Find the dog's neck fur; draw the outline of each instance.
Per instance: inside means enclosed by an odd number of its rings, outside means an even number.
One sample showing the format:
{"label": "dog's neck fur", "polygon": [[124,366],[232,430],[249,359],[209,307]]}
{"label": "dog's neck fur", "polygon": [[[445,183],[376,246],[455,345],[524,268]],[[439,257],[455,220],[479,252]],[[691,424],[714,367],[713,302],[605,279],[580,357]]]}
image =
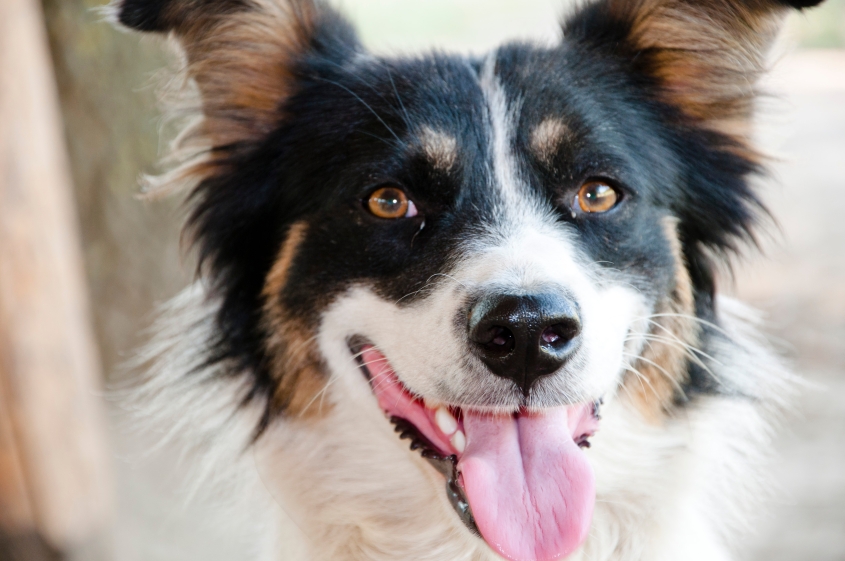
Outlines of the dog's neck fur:
{"label": "dog's neck fur", "polygon": [[[211,336],[215,305],[197,285],[175,299],[155,330],[156,336],[139,359],[150,372],[144,385],[131,394],[147,428],[156,419],[167,434],[194,448],[197,471],[206,474],[206,479],[192,484],[223,488],[233,499],[258,496],[243,510],[246,524],[264,524],[275,508],[280,520],[269,528],[277,560],[499,560],[481,540],[468,534],[441,492],[445,480],[395,435],[377,407],[361,407],[357,399],[333,399],[331,391],[347,391],[337,378],[322,398],[333,403],[330,414],[318,418],[278,420],[254,443],[254,430],[262,412],[257,405],[242,406],[246,385],[202,367],[202,348]],[[612,561],[729,560],[728,536],[749,520],[742,497],[759,496],[761,451],[769,433],[768,417],[791,377],[757,335],[749,312],[735,302],[722,297],[720,324],[725,336],[712,338],[701,350],[712,358],[706,365],[719,381],[730,379],[717,394],[688,396],[691,401],[659,427],[643,418],[622,393],[609,400],[603,410],[602,426],[590,452],[597,479],[597,501],[590,537],[573,559]]]}

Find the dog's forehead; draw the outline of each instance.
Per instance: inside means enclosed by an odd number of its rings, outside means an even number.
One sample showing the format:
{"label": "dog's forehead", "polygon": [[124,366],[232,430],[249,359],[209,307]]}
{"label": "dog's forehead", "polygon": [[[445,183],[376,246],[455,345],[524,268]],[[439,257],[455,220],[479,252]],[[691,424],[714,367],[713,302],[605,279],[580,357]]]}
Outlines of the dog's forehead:
{"label": "dog's forehead", "polygon": [[[355,91],[356,110],[361,118],[383,129],[381,133],[407,146],[406,153],[423,156],[435,170],[458,171],[454,164],[490,158],[496,119],[506,119],[509,147],[523,159],[528,158],[549,166],[553,157],[568,148],[590,149],[604,157],[627,156],[645,134],[655,139],[660,136],[647,129],[654,126],[625,84],[625,74],[604,63],[597,68],[580,52],[566,44],[549,47],[526,44],[508,44],[477,58],[437,53],[408,59],[363,57],[346,74],[343,89]],[[346,95],[348,91],[336,91],[335,95]],[[350,104],[342,104],[348,112]]]}
{"label": "dog's forehead", "polygon": [[[547,156],[563,142],[574,139],[574,129],[568,125],[566,113],[570,110],[566,88],[556,88],[556,82],[574,81],[564,61],[559,60],[559,50],[524,45],[518,47],[506,46],[474,58],[455,56],[432,55],[407,61],[373,61],[373,66],[388,78],[381,81],[383,98],[393,97],[400,107],[410,138],[435,167],[449,168],[461,149],[473,144],[490,142],[492,136],[490,128],[496,112],[507,112],[512,121],[507,124],[532,139],[527,145],[538,157]],[[540,92],[536,91],[536,77],[548,71],[551,61],[557,80],[546,83]],[[526,103],[531,105],[528,111],[522,112]],[[519,58],[512,56],[513,51],[519,52]]]}
{"label": "dog's forehead", "polygon": [[[613,177],[633,194],[644,192],[643,185],[671,185],[670,175],[658,177],[662,159],[645,123],[636,126],[626,123],[625,103],[600,92],[587,96],[583,92],[602,89],[603,76],[590,80],[590,68],[571,64],[566,50],[511,44],[478,59],[436,53],[425,57],[385,59],[367,56],[308,86],[287,110],[292,119],[282,137],[284,196],[292,202],[284,208],[295,219],[311,221],[300,256],[311,275],[321,273],[324,262],[335,262],[326,295],[364,278],[376,285],[379,293],[409,305],[416,299],[407,296],[433,275],[449,271],[470,256],[530,235],[542,247],[539,231],[550,239],[567,239],[570,252],[645,276],[643,263],[654,265],[654,255],[663,255],[663,231],[659,225],[661,206],[628,204],[608,220],[577,220],[571,207],[575,191],[591,177]],[[362,211],[363,201],[385,184],[404,188],[420,214],[417,219],[382,222]]]}

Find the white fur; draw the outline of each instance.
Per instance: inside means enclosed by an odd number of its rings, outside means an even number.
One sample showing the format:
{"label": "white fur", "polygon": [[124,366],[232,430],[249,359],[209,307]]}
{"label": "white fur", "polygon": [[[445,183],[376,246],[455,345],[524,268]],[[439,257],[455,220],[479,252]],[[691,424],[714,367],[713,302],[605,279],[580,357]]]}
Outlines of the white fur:
{"label": "white fur", "polygon": [[[447,273],[435,276],[410,302],[388,302],[364,285],[351,286],[324,311],[315,343],[328,369],[327,385],[307,407],[319,410],[317,417],[276,420],[256,444],[251,439],[261,413],[260,402],[242,405],[249,377],[222,377],[227,365],[202,368],[217,303],[208,300],[201,285],[190,289],[174,301],[168,319],[155,326],[156,339],[139,361],[149,363],[150,378],[131,400],[141,417],[159,419],[165,441],[175,436],[190,445],[198,486],[213,486],[251,508],[231,507],[239,521],[267,534],[266,545],[285,540],[279,560],[496,560],[484,542],[467,532],[447,501],[442,477],[395,435],[347,346],[350,336],[362,335],[379,347],[406,386],[430,402],[469,403],[479,407],[512,411],[520,405],[521,394],[511,382],[491,375],[476,358],[466,356],[466,330],[455,319],[470,296],[492,289],[525,294],[549,288],[570,293],[581,309],[583,346],[559,373],[539,380],[528,406],[538,408],[606,397],[601,428],[586,453],[597,474],[597,502],[590,536],[573,561],[719,561],[729,558],[726,537],[747,519],[746,499],[757,492],[755,471],[769,435],[764,404],[775,404],[788,387],[788,376],[773,353],[759,340],[746,311],[730,300],[721,299],[723,341],[707,350],[715,355],[708,365],[728,393],[723,396],[697,397],[659,426],[644,420],[622,393],[627,360],[641,351],[652,304],[619,274],[589,261],[574,243],[573,232],[532,196],[519,177],[510,146],[520,103],[509,105],[489,58],[480,79],[488,102],[493,187],[501,194],[496,219],[460,249],[461,260]],[[272,515],[271,503],[281,504],[288,516]],[[287,524],[287,530],[274,531],[275,517]],[[261,558],[258,550],[243,559]],[[295,548],[289,543],[305,536]]]}
{"label": "white fur", "polygon": [[[122,428],[119,448],[124,449],[123,440],[131,441],[126,460],[133,465],[131,487],[153,487],[139,492],[145,495],[154,491],[160,495],[176,491],[177,497],[139,496],[121,533],[134,544],[127,558],[145,561],[186,558],[183,551],[191,539],[186,536],[166,537],[179,518],[187,517],[190,506],[203,513],[201,519],[180,524],[183,533],[214,534],[220,531],[242,544],[244,559],[270,561],[276,559],[279,519],[285,518],[261,484],[250,449],[252,437],[262,413],[261,405],[240,406],[249,388],[246,378],[224,378],[226,365],[204,366],[207,356],[205,352],[213,335],[215,304],[207,300],[204,286],[198,283],[185,290],[162,308],[160,318],[152,325],[150,342],[125,366],[144,375],[141,380],[131,380],[122,387],[113,387],[111,393]],[[143,522],[144,528],[136,527],[145,510],[155,509]],[[152,483],[137,482],[146,471]],[[126,537],[127,532],[137,534],[133,539]]]}
{"label": "white fur", "polygon": [[[203,477],[190,477],[198,485],[215,488],[217,495],[230,498],[226,505],[234,521],[265,535],[261,543],[278,544],[277,560],[498,560],[482,541],[468,534],[445,499],[443,478],[396,437],[344,344],[337,344],[338,336],[347,332],[339,313],[355,312],[354,301],[371,303],[375,297],[360,289],[326,316],[319,343],[332,374],[327,391],[312,406],[325,408],[322,420],[288,419],[277,423],[248,451],[258,412],[250,407],[238,407],[243,389],[241,383],[216,377],[217,372],[202,371],[186,376],[185,371],[197,365],[216,304],[206,301],[201,288],[195,287],[182,294],[158,326],[159,338],[145,357],[158,357],[152,375],[132,402],[141,406],[139,413],[149,424],[149,417],[163,419],[168,435],[191,445],[192,464]],[[733,342],[718,349],[714,371],[729,387],[736,383],[754,392],[743,396],[700,396],[659,427],[648,423],[623,399],[613,399],[604,407],[602,425],[587,453],[597,475],[597,501],[591,533],[584,547],[570,558],[575,561],[713,561],[729,559],[728,538],[747,522],[761,485],[758,472],[770,434],[767,418],[790,379],[773,353],[759,340],[745,310],[733,301],[721,297],[722,325]],[[288,516],[276,516],[286,527],[268,525],[269,499],[281,505]],[[243,560],[263,559],[261,548],[244,553]]]}

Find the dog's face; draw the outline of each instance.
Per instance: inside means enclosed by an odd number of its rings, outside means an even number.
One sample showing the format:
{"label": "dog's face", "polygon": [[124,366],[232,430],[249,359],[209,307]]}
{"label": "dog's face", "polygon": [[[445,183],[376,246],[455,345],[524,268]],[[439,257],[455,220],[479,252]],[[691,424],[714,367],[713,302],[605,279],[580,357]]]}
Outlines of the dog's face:
{"label": "dog's face", "polygon": [[553,48],[509,44],[481,58],[438,55],[409,59],[383,59],[365,53],[349,28],[332,10],[300,0],[210,1],[201,11],[191,2],[126,2],[119,7],[121,21],[138,29],[175,31],[185,47],[188,72],[202,96],[205,120],[198,131],[209,152],[185,172],[198,178],[193,226],[222,302],[213,359],[230,361],[252,378],[271,415],[326,416],[344,391],[321,395],[335,377],[345,378],[338,387],[364,386],[372,397],[358,406],[381,409],[448,478],[450,499],[462,520],[509,559],[556,559],[570,554],[587,537],[594,498],[593,478],[585,448],[599,426],[599,404],[626,398],[652,420],[677,404],[685,388],[696,382],[686,355],[697,339],[695,319],[712,319],[713,276],[708,255],[729,249],[749,229],[756,201],[745,180],[757,167],[757,157],[745,141],[755,80],[782,3],[773,1],[602,1],[583,8],[564,23],[564,39]]}
{"label": "dog's face", "polygon": [[[319,206],[312,215],[295,223],[264,292],[276,333],[294,317],[313,319],[322,361],[334,375],[349,374],[343,363],[356,356],[386,414],[410,423],[430,454],[456,457],[459,488],[465,490],[480,532],[510,558],[550,558],[573,551],[588,531],[593,483],[575,442],[584,447],[595,426],[596,403],[616,390],[642,348],[650,317],[659,300],[672,299],[678,284],[680,265],[667,192],[659,189],[676,170],[665,170],[671,154],[658,141],[639,150],[635,131],[641,134],[651,126],[622,100],[605,100],[617,107],[617,117],[599,117],[575,84],[589,80],[590,69],[580,70],[563,52],[512,46],[479,61],[443,57],[404,64],[363,58],[342,74],[303,95],[301,109],[294,99],[290,110],[302,118],[289,122],[308,148],[296,160],[309,163],[304,190]],[[527,499],[507,500],[519,484],[531,496],[555,459],[575,464],[564,476],[576,505],[551,500],[516,525]],[[548,413],[553,408],[570,416],[581,416],[557,448],[534,449],[533,439],[540,440],[562,420]],[[520,542],[527,528],[545,523],[572,526],[560,543]],[[497,482],[510,470],[532,460],[540,466],[508,485]],[[508,456],[495,459],[497,474],[484,483],[483,464],[492,453]],[[552,78],[536,86],[530,76],[545,72]],[[498,450],[511,439],[511,450]]]}
{"label": "dog's face", "polygon": [[[270,318],[281,323],[296,317],[320,327],[328,322],[342,330],[334,335],[356,350],[370,344],[384,354],[408,389],[431,402],[509,412],[596,400],[619,385],[625,359],[640,352],[636,334],[647,330],[647,318],[659,300],[671,297],[681,269],[671,206],[679,172],[652,121],[586,65],[572,63],[582,57],[564,51],[509,46],[480,61],[443,57],[398,63],[363,57],[330,81],[320,82],[291,101],[292,118],[283,134],[297,138],[291,148],[301,186],[290,193],[314,209],[293,223],[264,288]],[[576,84],[588,82],[599,91],[593,96]],[[532,76],[547,76],[539,85]],[[641,135],[654,139],[643,145]]]}

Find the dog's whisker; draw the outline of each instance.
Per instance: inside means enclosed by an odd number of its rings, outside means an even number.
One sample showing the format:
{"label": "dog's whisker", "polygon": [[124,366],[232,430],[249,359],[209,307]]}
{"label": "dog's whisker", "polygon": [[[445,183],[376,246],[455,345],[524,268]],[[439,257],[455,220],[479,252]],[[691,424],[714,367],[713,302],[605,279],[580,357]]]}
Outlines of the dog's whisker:
{"label": "dog's whisker", "polygon": [[442,273],[436,273],[430,276],[427,282],[429,282],[432,278],[440,276],[444,277],[453,281],[464,289],[469,290],[466,284],[453,276],[448,274]]}
{"label": "dog's whisker", "polygon": [[432,290],[436,287],[433,280],[437,277],[444,277],[453,281],[463,288],[468,289],[466,285],[457,279],[450,275],[442,273],[437,273],[430,276],[423,285],[422,287],[403,296],[398,300],[396,302],[397,304],[403,300],[426,291]]}
{"label": "dog's whisker", "polygon": [[412,297],[416,295],[432,289],[427,283],[421,288],[404,295],[394,302],[398,304],[404,300],[404,299]]}
{"label": "dog's whisker", "polygon": [[627,337],[626,340],[635,340],[638,338],[650,338],[654,340],[662,340],[669,343],[681,346],[694,353],[709,359],[718,364],[718,360],[697,347],[682,339],[668,327],[656,321],[649,319],[641,318],[636,321],[645,321],[650,324],[661,329],[664,334],[659,334],[652,332],[634,334]]}
{"label": "dog's whisker", "polygon": [[[636,378],[639,382],[643,390],[646,391],[646,388],[643,382],[645,383],[656,397],[660,395],[658,393],[646,376],[628,364],[623,364],[622,367],[624,370],[634,374]],[[633,399],[635,396],[631,395],[630,391],[624,383],[620,383],[620,387]]]}
{"label": "dog's whisker", "polygon": [[327,392],[329,388],[336,380],[336,376],[330,376],[326,382],[321,390],[315,394],[303,408],[299,415],[300,418],[304,416],[306,412],[317,399],[319,398],[321,401],[319,408],[321,412],[323,409],[322,402],[324,396]]}
{"label": "dog's whisker", "polygon": [[290,353],[293,355],[297,355],[304,350],[312,347],[313,343],[317,340],[318,336],[315,334],[299,342],[294,346],[290,347]]}
{"label": "dog's whisker", "polygon": [[702,360],[702,357],[712,361],[717,365],[723,366],[718,360],[706,353],[679,340],[667,338],[651,334],[644,334],[628,338],[624,341],[638,341],[643,340],[652,349],[652,342],[657,342],[673,346],[682,351],[691,361],[705,370],[715,378],[716,376],[709,366]]}
{"label": "dog's whisker", "polygon": [[679,344],[683,345],[692,351],[711,360],[716,363],[719,364],[718,360],[696,347],[680,339],[671,329],[657,321],[648,318],[647,322],[663,330],[665,334],[663,336],[651,333],[650,336],[657,337],[669,337],[675,340]]}
{"label": "dog's whisker", "polygon": [[650,342],[661,342],[684,351],[693,359],[698,363],[702,357],[712,361],[717,364],[719,364],[718,360],[698,348],[687,343],[675,337],[668,337],[647,333],[626,338],[625,341],[635,341],[644,340]]}
{"label": "dog's whisker", "polygon": [[652,314],[648,316],[643,316],[635,318],[634,321],[649,320],[662,317],[675,317],[692,321],[711,328],[725,335],[730,336],[730,335],[725,329],[718,325],[709,321],[690,314],[667,312],[660,312]]}
{"label": "dog's whisker", "polygon": [[645,358],[641,356],[632,355],[628,353],[623,352],[622,354],[631,358],[644,362],[653,366],[669,381],[673,384],[677,390],[683,392],[683,388],[676,378],[671,375],[666,369],[655,362]]}
{"label": "dog's whisker", "polygon": [[393,149],[397,148],[395,141],[386,138],[363,130],[358,130],[357,132],[364,135],[372,138],[386,144]]}
{"label": "dog's whisker", "polygon": [[397,143],[396,147],[400,148],[403,144],[399,136],[395,132],[370,104],[369,104],[353,91],[349,88],[342,84],[325,78],[317,78],[321,81],[337,86],[347,92],[368,109],[376,118],[388,131],[393,136]]}
{"label": "dog's whisker", "polygon": [[388,362],[386,358],[382,357],[382,358],[375,359],[360,363],[363,367],[368,367],[373,364]]}
{"label": "dog's whisker", "polygon": [[397,89],[389,66],[385,63],[383,63],[383,66],[387,72],[395,97],[400,106],[403,116],[405,125],[408,129],[412,129],[412,123],[409,115],[405,106]]}

